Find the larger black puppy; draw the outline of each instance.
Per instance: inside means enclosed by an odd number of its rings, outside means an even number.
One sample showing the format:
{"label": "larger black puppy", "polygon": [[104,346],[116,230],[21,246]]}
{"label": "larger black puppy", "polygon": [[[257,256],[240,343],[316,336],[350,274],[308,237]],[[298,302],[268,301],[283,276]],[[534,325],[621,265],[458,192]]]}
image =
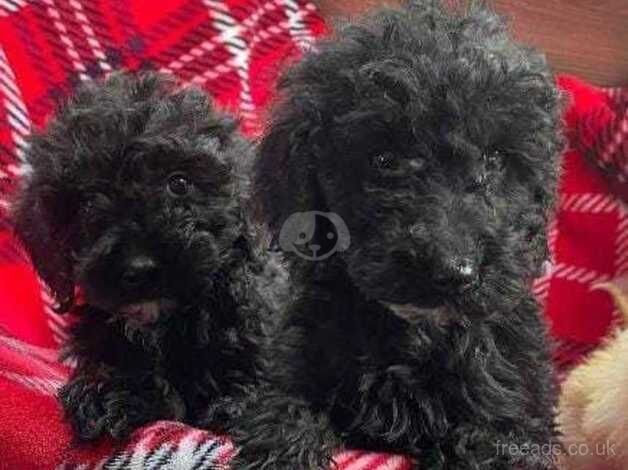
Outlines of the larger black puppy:
{"label": "larger black puppy", "polygon": [[[553,202],[560,146],[558,92],[542,57],[511,42],[499,17],[481,6],[456,15],[430,1],[413,1],[405,10],[380,12],[356,24],[348,25],[286,73],[280,87],[281,97],[261,147],[255,182],[265,220],[287,255],[296,297],[286,302],[268,350],[265,392],[232,431],[242,448],[236,468],[315,469],[323,467],[337,445],[407,453],[421,462],[420,468],[457,469],[553,468],[555,395],[545,330],[529,286],[546,253],[545,224]],[[316,230],[321,217],[337,229]]]}
{"label": "larger black puppy", "polygon": [[[215,418],[221,417],[217,404],[227,404],[251,378],[256,350],[250,334],[255,332],[260,306],[249,287],[251,273],[257,268],[249,246],[241,205],[247,182],[237,174],[240,161],[252,158],[250,146],[235,132],[235,122],[215,112],[206,96],[199,90],[178,88],[171,78],[153,73],[135,75],[118,73],[105,82],[84,84],[41,134],[32,137],[28,160],[32,167],[15,209],[15,226],[39,273],[51,288],[63,311],[72,310],[79,315],[68,346],[68,354],[78,361],[70,382],[60,391],[60,399],[80,438],[90,439],[106,433],[122,438],[139,425],[162,417],[193,422],[211,407]],[[75,300],[76,287],[85,299],[82,303]]]}

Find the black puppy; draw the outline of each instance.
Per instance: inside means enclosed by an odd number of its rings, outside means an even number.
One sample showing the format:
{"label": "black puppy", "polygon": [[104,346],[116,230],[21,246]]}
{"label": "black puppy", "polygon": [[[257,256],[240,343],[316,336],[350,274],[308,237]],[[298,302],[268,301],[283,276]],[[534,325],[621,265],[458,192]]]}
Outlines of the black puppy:
{"label": "black puppy", "polygon": [[[250,146],[236,133],[234,121],[214,111],[207,97],[199,90],[178,88],[171,78],[155,73],[133,74],[117,73],[103,83],[85,83],[42,132],[32,137],[27,161],[33,166],[14,209],[15,227],[37,269],[56,297],[61,312],[71,310],[79,316],[66,351],[78,365],[58,396],[80,439],[93,439],[106,432],[119,439],[138,426],[155,419],[168,418],[194,422],[210,408],[230,403],[239,389],[251,380],[256,349],[251,337],[257,327],[260,305],[249,287],[249,278],[258,265],[250,249],[241,208],[247,181],[238,174],[239,162],[252,158]],[[76,301],[75,290],[82,294],[83,302]],[[220,411],[213,408],[212,417],[220,418]]]}
{"label": "black puppy", "polygon": [[[553,203],[561,139],[559,133],[559,94],[542,56],[512,42],[500,18],[480,5],[456,14],[428,0],[411,2],[405,9],[381,11],[359,22],[345,26],[286,73],[280,85],[280,95],[256,165],[254,183],[264,220],[286,254],[295,296],[284,303],[265,354],[264,385],[231,431],[241,449],[235,468],[314,469],[326,467],[333,449],[339,445],[407,454],[416,458],[422,469],[552,469],[556,447],[554,417],[556,398],[545,328],[529,286],[546,254],[545,225]],[[319,218],[343,221],[335,230],[315,230]]]}

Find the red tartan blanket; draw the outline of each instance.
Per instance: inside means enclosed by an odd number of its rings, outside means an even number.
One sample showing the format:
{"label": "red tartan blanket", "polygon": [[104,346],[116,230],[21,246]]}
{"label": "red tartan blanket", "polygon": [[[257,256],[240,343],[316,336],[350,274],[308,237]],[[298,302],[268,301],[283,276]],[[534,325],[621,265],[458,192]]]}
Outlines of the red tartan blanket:
{"label": "red tartan blanket", "polygon": [[[57,349],[65,336],[65,319],[50,312],[49,299],[20,248],[11,236],[6,218],[9,198],[19,178],[25,137],[33,126],[41,126],[54,107],[81,80],[121,68],[151,67],[176,73],[182,80],[199,84],[212,93],[218,104],[242,116],[242,129],[249,135],[256,136],[263,124],[262,111],[272,92],[272,83],[281,64],[296,55],[326,29],[313,4],[305,0],[161,0],[158,7],[140,0],[0,0],[0,469],[22,470],[37,469],[147,468],[194,469],[223,468],[235,450],[228,439],[172,422],[158,422],[136,432],[128,442],[116,443],[107,440],[80,445],[74,442],[68,426],[64,423],[53,394],[67,377],[68,367],[57,363]],[[600,90],[565,76],[560,83],[572,98],[566,117],[571,145],[565,155],[558,217],[550,229],[553,259],[545,276],[535,283],[536,292],[544,304],[559,344],[557,359],[560,365],[570,364],[599,341],[614,317],[610,300],[603,292],[589,292],[590,284],[628,271],[628,219],[618,196],[625,188],[628,123],[626,95],[617,90]],[[410,462],[400,457],[348,451],[337,455],[341,470],[408,470]]]}
{"label": "red tartan blanket", "polygon": [[620,319],[608,293],[590,289],[596,284],[619,276],[628,272],[628,212],[625,205],[628,197],[628,89],[599,89],[572,77],[559,77],[559,83],[565,93],[566,102],[565,121],[568,144],[562,160],[562,169],[556,217],[548,230],[552,257],[545,275],[535,282],[535,292],[543,304],[552,332],[558,343],[556,361],[560,368],[568,367],[597,345],[607,334],[611,325]]}

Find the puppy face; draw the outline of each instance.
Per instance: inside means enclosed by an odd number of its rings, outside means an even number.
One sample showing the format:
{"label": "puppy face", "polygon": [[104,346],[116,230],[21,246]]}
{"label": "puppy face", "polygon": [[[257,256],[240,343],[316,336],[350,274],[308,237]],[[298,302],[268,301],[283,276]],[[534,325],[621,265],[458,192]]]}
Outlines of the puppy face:
{"label": "puppy face", "polygon": [[[514,301],[520,286],[507,284],[503,279],[529,280],[545,255],[544,227],[553,196],[559,140],[557,129],[557,93],[541,58],[511,43],[497,18],[481,10],[461,18],[425,6],[404,13],[384,12],[360,25],[349,26],[287,74],[275,122],[264,142],[258,166],[258,189],[266,201],[271,228],[279,225],[290,210],[320,210],[338,214],[350,230],[351,248],[336,255],[342,258],[353,281],[367,296],[395,307],[406,304],[429,308],[446,303],[462,303],[470,310],[485,311],[484,303],[501,299]],[[287,204],[278,199],[276,178],[272,187],[266,177],[274,166],[276,175],[302,184],[279,189]]]}
{"label": "puppy face", "polygon": [[74,272],[79,286],[83,287],[87,302],[106,309],[154,321],[161,310],[175,307],[179,299],[189,305],[198,288],[199,271],[203,272],[200,278],[218,275],[232,253],[239,223],[233,198],[233,186],[230,181],[230,168],[219,158],[221,145],[217,139],[208,139],[202,154],[188,149],[181,143],[154,146],[144,142],[129,149],[119,162],[112,162],[111,172],[103,179],[104,170],[94,174],[81,169],[75,181],[77,191],[74,196],[78,202],[74,218],[71,222],[71,247],[74,258]]}
{"label": "puppy face", "polygon": [[[116,75],[103,84],[85,86],[50,124],[45,132],[34,137],[29,157],[33,170],[17,205],[16,226],[42,276],[51,286],[61,301],[71,301],[75,285],[81,289],[87,303],[116,315],[123,315],[141,323],[154,322],[180,304],[191,305],[221,274],[237,254],[237,241],[242,229],[230,162],[236,152],[246,152],[246,146],[232,136],[233,123],[214,114],[206,98],[196,90],[177,90],[166,77],[150,74],[139,77]],[[55,251],[57,255],[47,258],[46,253]]]}

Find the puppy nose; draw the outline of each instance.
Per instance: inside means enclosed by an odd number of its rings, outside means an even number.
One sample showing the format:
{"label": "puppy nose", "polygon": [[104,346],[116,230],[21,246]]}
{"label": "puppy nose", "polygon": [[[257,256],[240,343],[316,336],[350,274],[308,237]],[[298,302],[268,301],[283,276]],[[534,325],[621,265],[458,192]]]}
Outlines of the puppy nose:
{"label": "puppy nose", "polygon": [[121,277],[122,283],[127,287],[133,288],[141,286],[156,280],[159,270],[158,262],[153,258],[149,256],[141,255],[129,259],[125,267]]}
{"label": "puppy nose", "polygon": [[441,291],[446,292],[454,291],[459,293],[467,290],[474,285],[478,278],[478,267],[474,260],[468,257],[451,257],[444,265],[439,272],[435,273],[434,279],[436,288]]}

